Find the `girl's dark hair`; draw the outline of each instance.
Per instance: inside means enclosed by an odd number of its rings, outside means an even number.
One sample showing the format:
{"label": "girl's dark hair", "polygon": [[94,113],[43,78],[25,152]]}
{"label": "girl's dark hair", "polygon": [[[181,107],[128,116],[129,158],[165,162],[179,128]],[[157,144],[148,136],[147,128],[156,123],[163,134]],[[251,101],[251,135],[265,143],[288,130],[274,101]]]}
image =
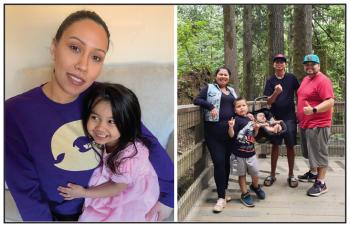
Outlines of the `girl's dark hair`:
{"label": "girl's dark hair", "polygon": [[216,77],[216,76],[221,69],[224,69],[228,71],[229,75],[230,76],[231,76],[231,72],[226,66],[222,66],[218,68],[215,72],[214,76]]}
{"label": "girl's dark hair", "polygon": [[110,41],[110,34],[108,28],[106,24],[99,15],[92,11],[82,10],[81,10],[70,14],[61,24],[58,29],[55,36],[55,40],[58,42],[62,36],[65,30],[74,23],[81,20],[88,19],[92,20],[103,27],[105,31],[107,36],[108,42],[107,50],[108,50]]}
{"label": "girl's dark hair", "polygon": [[[129,89],[120,84],[102,83],[95,83],[90,92],[85,99],[84,108],[82,119],[84,131],[88,136],[87,125],[91,112],[96,105],[102,101],[108,101],[111,105],[113,119],[120,133],[120,137],[117,144],[110,153],[107,159],[106,164],[111,171],[116,174],[120,173],[118,169],[123,160],[134,157],[137,153],[137,149],[135,143],[136,140],[140,140],[146,144],[149,142],[141,135],[141,109],[136,95]],[[131,156],[120,158],[122,150],[127,147],[131,142],[135,147],[135,151]]]}

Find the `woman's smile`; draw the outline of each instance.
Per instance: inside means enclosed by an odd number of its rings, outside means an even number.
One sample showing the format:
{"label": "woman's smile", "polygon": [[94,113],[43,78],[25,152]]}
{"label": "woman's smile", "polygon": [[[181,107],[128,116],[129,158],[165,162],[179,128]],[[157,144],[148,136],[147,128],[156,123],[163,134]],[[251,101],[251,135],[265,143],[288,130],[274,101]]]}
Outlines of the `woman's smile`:
{"label": "woman's smile", "polygon": [[69,81],[74,85],[77,86],[81,86],[85,84],[85,80],[80,76],[75,75],[77,74],[67,73]]}

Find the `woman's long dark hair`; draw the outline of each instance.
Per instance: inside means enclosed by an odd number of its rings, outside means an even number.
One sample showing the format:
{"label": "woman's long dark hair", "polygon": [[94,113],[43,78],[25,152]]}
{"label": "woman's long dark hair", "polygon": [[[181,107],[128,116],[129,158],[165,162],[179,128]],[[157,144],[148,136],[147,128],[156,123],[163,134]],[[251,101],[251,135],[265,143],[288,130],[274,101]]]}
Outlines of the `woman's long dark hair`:
{"label": "woman's long dark hair", "polygon": [[[113,119],[120,133],[120,137],[117,144],[109,155],[106,162],[107,167],[115,174],[120,174],[118,167],[125,159],[134,157],[137,153],[135,142],[139,140],[147,144],[147,140],[141,135],[141,109],[136,95],[129,89],[120,84],[102,83],[95,83],[85,100],[82,120],[85,133],[88,135],[87,124],[91,113],[94,107],[101,101],[106,101],[111,104]],[[135,147],[135,151],[131,156],[120,158],[123,149],[125,149],[131,142]]]}

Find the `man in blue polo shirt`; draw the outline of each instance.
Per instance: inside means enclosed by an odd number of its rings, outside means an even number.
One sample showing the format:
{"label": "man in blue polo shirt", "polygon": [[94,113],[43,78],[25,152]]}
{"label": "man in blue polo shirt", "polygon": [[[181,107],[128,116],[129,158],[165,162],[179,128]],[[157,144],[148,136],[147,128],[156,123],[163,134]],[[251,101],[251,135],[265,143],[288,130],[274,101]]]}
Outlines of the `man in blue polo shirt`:
{"label": "man in blue polo shirt", "polygon": [[284,135],[273,137],[271,140],[272,145],[271,158],[271,174],[265,179],[264,184],[266,186],[271,186],[276,180],[275,176],[276,172],[277,162],[279,154],[279,149],[283,139],[286,145],[289,170],[287,179],[289,186],[294,188],[298,186],[298,181],[294,176],[293,172],[295,155],[294,146],[296,143],[296,121],[294,97],[299,86],[299,83],[294,74],[286,73],[285,69],[287,64],[287,60],[283,54],[276,54],[273,59],[273,65],[275,72],[266,82],[264,91],[264,95],[268,96],[267,101],[268,105],[271,105],[271,111],[276,120],[283,120],[287,127],[287,131]]}

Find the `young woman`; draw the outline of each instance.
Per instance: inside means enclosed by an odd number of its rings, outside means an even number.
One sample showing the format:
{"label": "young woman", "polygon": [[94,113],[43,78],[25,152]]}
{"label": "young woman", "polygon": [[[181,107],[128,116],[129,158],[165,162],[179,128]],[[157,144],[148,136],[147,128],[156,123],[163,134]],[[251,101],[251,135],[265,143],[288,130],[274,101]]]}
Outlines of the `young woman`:
{"label": "young woman", "polygon": [[[52,42],[51,49],[54,62],[54,67],[51,80],[45,84],[5,101],[5,179],[23,220],[28,221],[77,220],[80,215],[84,199],[66,201],[58,194],[57,187],[73,182],[83,186],[87,186],[92,173],[99,163],[99,158],[89,145],[89,141],[84,133],[81,121],[82,109],[82,101],[92,88],[95,80],[100,74],[109,45],[109,31],[105,23],[96,13],[89,11],[78,11],[68,16],[61,24]],[[144,137],[149,139],[150,160],[157,173],[161,192],[157,205],[160,219],[164,218],[166,213],[170,213],[168,208],[173,206],[174,197],[173,190],[173,165],[170,159],[155,137],[142,125],[141,130]]]}
{"label": "young woman", "polygon": [[205,122],[204,124],[205,138],[214,166],[214,179],[217,187],[218,199],[216,204],[212,210],[217,213],[222,211],[226,205],[226,201],[230,201],[231,197],[227,196],[225,191],[228,187],[228,183],[230,171],[230,156],[232,152],[232,142],[227,133],[228,127],[227,123],[235,114],[232,104],[237,97],[234,89],[228,86],[229,78],[231,74],[230,70],[225,67],[219,67],[215,73],[215,82],[202,89],[198,96],[194,100],[194,104],[203,107],[205,111]]}

